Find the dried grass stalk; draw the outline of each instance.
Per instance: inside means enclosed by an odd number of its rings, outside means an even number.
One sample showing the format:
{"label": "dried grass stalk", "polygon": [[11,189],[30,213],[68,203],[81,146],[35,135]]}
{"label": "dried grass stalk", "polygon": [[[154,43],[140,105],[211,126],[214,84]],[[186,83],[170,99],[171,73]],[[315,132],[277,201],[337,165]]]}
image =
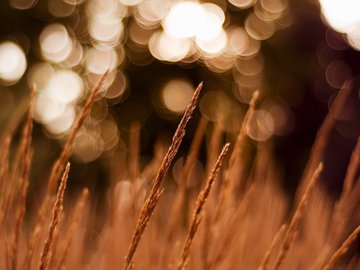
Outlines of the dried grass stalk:
{"label": "dried grass stalk", "polygon": [[239,168],[238,164],[237,164],[241,154],[244,148],[247,136],[247,131],[249,122],[254,112],[257,100],[259,95],[259,91],[255,91],[250,102],[249,107],[244,117],[241,128],[238,135],[235,143],[234,148],[230,157],[229,164],[227,169],[224,173],[224,177],[221,190],[219,196],[218,206],[216,210],[215,219],[218,220],[220,215],[228,200],[230,200],[233,196],[232,191],[242,183],[232,183],[231,180],[236,179],[235,174],[236,174],[235,170]]}
{"label": "dried grass stalk", "polygon": [[326,264],[322,269],[323,270],[325,270],[336,269],[334,268],[337,263],[348,250],[357,238],[360,232],[360,224],[349,236],[334,253]]}
{"label": "dried grass stalk", "polygon": [[174,199],[172,204],[171,211],[172,215],[170,215],[170,219],[168,227],[168,242],[172,241],[175,232],[179,221],[182,216],[182,208],[184,203],[184,199],[186,190],[186,184],[190,174],[192,167],[197,156],[199,151],[202,139],[205,133],[208,121],[204,118],[201,118],[200,122],[195,132],[195,134],[190,147],[189,153],[187,157],[181,174],[180,183]]}
{"label": "dried grass stalk", "polygon": [[60,219],[60,217],[63,207],[63,201],[69,172],[70,168],[70,163],[67,163],[65,170],[63,174],[57,194],[55,202],[53,209],[53,215],[52,220],[50,224],[48,236],[45,242],[42,250],[39,269],[44,270],[48,269],[51,254],[51,248],[53,244],[54,234]]}
{"label": "dried grass stalk", "polygon": [[40,227],[36,227],[33,232],[32,237],[30,240],[23,265],[22,269],[27,270],[33,269],[32,268],[32,264],[36,247],[37,247],[38,242],[40,233],[41,233]]}
{"label": "dried grass stalk", "polygon": [[161,185],[168,169],[169,169],[171,163],[177,152],[183,138],[185,134],[185,128],[192,115],[197,103],[201,89],[203,84],[201,82],[194,93],[192,100],[190,104],[187,108],[181,120],[173,137],[172,142],[165,156],[156,176],[154,184],[150,193],[147,199],[144,203],[141,210],[140,214],[132,239],[127,255],[125,259],[125,265],[124,269],[130,269],[133,264],[133,258],[140,240],[147,225],[150,219],[160,197],[162,192]]}
{"label": "dried grass stalk", "polygon": [[275,248],[280,242],[287,227],[287,225],[285,224],[283,224],[278,231],[274,237],[268,249],[265,253],[260,266],[259,266],[258,270],[266,270],[270,261],[271,256],[273,253],[275,249]]}
{"label": "dried grass stalk", "polygon": [[311,191],[312,191],[319,176],[323,168],[323,164],[321,162],[316,169],[301,199],[293,216],[289,225],[287,233],[284,241],[281,247],[277,257],[274,269],[275,270],[279,269],[286,255],[290,249],[294,241],[296,233],[297,233],[299,224],[303,215],[304,211],[309,199]]}
{"label": "dried grass stalk", "polygon": [[352,153],[349,165],[346,174],[343,184],[343,192],[344,194],[348,194],[353,186],[354,186],[355,179],[360,165],[360,137],[359,135],[357,143]]}
{"label": "dried grass stalk", "polygon": [[297,200],[299,200],[303,194],[308,183],[311,179],[311,174],[315,169],[317,165],[323,160],[323,156],[324,152],[326,146],[331,132],[335,124],[336,120],[336,116],[340,114],[340,112],[344,105],[351,91],[351,82],[345,82],[333,102],[329,111],[316,135],[315,141],[312,147],[309,159],[305,169],[297,191]]}
{"label": "dried grass stalk", "polygon": [[0,156],[0,206],[2,206],[3,201],[3,197],[4,197],[2,193],[4,185],[4,180],[8,173],[8,167],[9,153],[11,142],[11,138],[13,138],[9,135],[7,135],[3,140],[1,144],[1,146],[2,152]]}
{"label": "dried grass stalk", "polygon": [[84,188],[82,192],[81,196],[77,203],[75,207],[75,209],[71,218],[71,223],[69,228],[67,232],[63,238],[64,246],[62,251],[60,255],[59,256],[59,261],[58,265],[56,269],[61,270],[62,269],[66,262],[67,255],[69,251],[70,245],[77,227],[81,216],[85,206],[88,199],[89,193],[88,189]]}
{"label": "dried grass stalk", "polygon": [[20,203],[17,210],[16,217],[15,228],[15,232],[14,239],[12,247],[12,253],[11,270],[17,270],[18,252],[18,245],[20,240],[22,227],[25,213],[26,209],[26,200],[29,182],[29,178],[31,158],[31,152],[30,154],[32,137],[33,120],[33,116],[32,109],[35,93],[35,87],[33,87],[31,93],[29,105],[29,111],[27,120],[25,125],[23,135],[20,144],[23,145],[22,150],[21,156],[22,160],[22,167],[20,182],[21,183],[20,190]]}
{"label": "dried grass stalk", "polygon": [[5,186],[6,188],[4,180],[8,175],[9,162],[8,164],[9,157],[9,153],[11,141],[11,136],[6,136],[0,148],[4,150],[3,151],[0,157],[0,228],[2,228],[2,226],[7,209],[6,210],[7,202],[6,197],[7,199],[7,197],[5,192],[2,191],[6,191]]}
{"label": "dried grass stalk", "polygon": [[228,151],[230,143],[227,143],[223,148],[214,167],[206,185],[204,189],[200,193],[197,199],[190,226],[185,242],[182,253],[181,258],[177,266],[178,270],[181,270],[185,268],[188,260],[191,246],[199,225],[201,221],[201,214],[207,198],[210,192],[213,183],[220,169],[224,159]]}
{"label": "dried grass stalk", "polygon": [[88,116],[90,112],[91,107],[94,102],[97,95],[102,88],[106,79],[107,79],[109,73],[108,69],[101,77],[99,81],[91,92],[85,103],[85,104],[76,119],[69,133],[69,135],[66,141],[62,151],[59,157],[56,161],[53,167],[49,178],[48,189],[48,193],[51,193],[56,183],[60,177],[63,170],[71,154],[72,150],[72,145],[75,138],[79,130]]}

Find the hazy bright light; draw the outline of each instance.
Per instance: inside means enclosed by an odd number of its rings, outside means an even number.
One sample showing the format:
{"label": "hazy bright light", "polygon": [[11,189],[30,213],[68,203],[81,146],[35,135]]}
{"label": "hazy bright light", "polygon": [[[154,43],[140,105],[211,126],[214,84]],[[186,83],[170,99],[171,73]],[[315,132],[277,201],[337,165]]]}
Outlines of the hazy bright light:
{"label": "hazy bright light", "polygon": [[188,1],[182,1],[174,4],[165,18],[163,22],[163,27],[168,34],[176,38],[181,38],[196,37],[202,40],[212,40],[218,36],[222,29],[222,24],[224,23],[225,17],[223,10],[218,6],[212,3],[200,4],[196,2]]}
{"label": "hazy bright light", "polygon": [[276,29],[273,21],[265,21],[259,18],[255,13],[252,13],[246,18],[245,23],[245,28],[248,34],[253,38],[257,40],[264,40],[270,38],[274,33]]}
{"label": "hazy bright light", "polygon": [[149,49],[152,55],[157,59],[166,61],[175,62],[179,61],[188,55],[192,47],[192,42],[188,39],[178,39],[170,36],[165,33],[167,32],[158,32],[153,34],[149,41]]}
{"label": "hazy bright light", "polygon": [[97,74],[103,74],[107,69],[113,70],[118,64],[118,60],[117,55],[114,49],[110,48],[90,48],[87,52],[85,62],[86,68],[91,72]]}
{"label": "hazy bright light", "polygon": [[225,16],[223,10],[218,6],[214,4],[208,3],[201,5],[205,12],[205,19],[202,21],[198,21],[199,26],[199,30],[196,34],[196,38],[203,40],[213,40],[219,35],[222,30],[222,24],[223,24],[225,20]]}
{"label": "hazy bright light", "polygon": [[97,130],[88,130],[82,129],[76,136],[74,142],[74,152],[73,152],[76,158],[81,162],[82,162],[86,163],[94,160],[100,156],[103,150],[104,144]]}
{"label": "hazy bright light", "polygon": [[248,127],[247,132],[250,138],[257,141],[265,141],[267,140],[273,135],[275,127],[275,122],[272,115],[268,112],[264,110],[259,110],[255,111],[251,119],[250,119]]}
{"label": "hazy bright light", "polygon": [[117,44],[123,32],[123,27],[124,29],[122,22],[119,18],[106,17],[104,18],[98,19],[94,19],[89,21],[89,32],[92,37],[96,40],[114,45],[118,45]]}
{"label": "hazy bright light", "polygon": [[144,0],[138,5],[137,10],[138,11],[134,16],[137,21],[142,24],[146,26],[151,26],[158,23],[161,20],[165,17],[168,12],[170,8],[172,3],[171,0]]}
{"label": "hazy bright light", "polygon": [[70,38],[66,29],[63,25],[59,24],[53,24],[46,27],[41,33],[39,38],[41,51],[44,58],[51,61],[56,62],[60,62],[65,60],[70,54],[73,46],[71,38]]}
{"label": "hazy bright light", "polygon": [[84,90],[84,85],[82,80],[78,74],[70,70],[59,70],[51,77],[45,90],[49,95],[53,99],[59,101],[63,103],[68,103],[77,101],[78,99],[82,97]]}
{"label": "hazy bright light", "polygon": [[347,39],[350,45],[357,50],[360,50],[360,22],[357,23],[357,24],[353,26],[351,30],[350,30],[348,34]]}
{"label": "hazy bright light", "polygon": [[163,22],[163,26],[166,32],[170,35],[176,38],[180,38],[193,37],[200,32],[202,26],[205,22],[206,18],[206,14],[204,10],[199,3],[187,1],[182,1],[184,2],[179,2],[173,5]]}
{"label": "hazy bright light", "polygon": [[240,27],[235,27],[228,30],[228,46],[231,54],[240,55],[248,48],[249,44],[249,37],[244,28]]}
{"label": "hazy bright light", "polygon": [[86,13],[87,13],[90,19],[98,19],[100,20],[108,18],[112,18],[116,17],[118,18],[122,18],[126,16],[128,12],[128,8],[124,5],[119,2],[119,0],[90,0],[92,1],[87,1],[86,9]]}
{"label": "hazy bright light", "polygon": [[46,87],[48,83],[50,78],[55,75],[55,70],[51,64],[43,62],[32,66],[28,74],[28,84],[31,88],[34,84],[36,87],[37,91],[42,92]]}
{"label": "hazy bright light", "polygon": [[27,65],[25,55],[23,51],[19,46],[12,42],[5,42],[0,44],[0,79],[9,82],[14,82],[20,79],[23,75],[26,69]]}
{"label": "hazy bright light", "polygon": [[183,80],[175,79],[177,80],[172,80],[165,85],[162,91],[162,97],[163,105],[169,110],[176,113],[180,113],[184,112],[191,100],[194,90],[193,86],[188,82]]}
{"label": "hazy bright light", "polygon": [[35,102],[34,111],[34,118],[38,121],[44,124],[50,123],[52,121],[59,117],[64,111],[66,107],[66,105],[51,98],[48,94],[44,93],[40,93],[36,98]]}
{"label": "hazy bright light", "polygon": [[206,54],[211,55],[217,55],[221,53],[225,48],[227,44],[227,37],[226,33],[224,30],[220,31],[218,35],[212,39],[206,39],[196,38],[196,43],[199,48]]}
{"label": "hazy bright light", "polygon": [[347,33],[352,27],[360,22],[360,0],[341,0],[343,1],[335,0],[320,0],[322,12],[326,20],[332,28],[333,27],[337,32]]}
{"label": "hazy bright light", "polygon": [[63,112],[56,117],[56,118],[49,122],[45,124],[45,126],[46,130],[55,135],[57,135],[65,133],[70,129],[75,119],[75,111],[74,107],[70,105],[71,106],[66,106],[66,107]]}

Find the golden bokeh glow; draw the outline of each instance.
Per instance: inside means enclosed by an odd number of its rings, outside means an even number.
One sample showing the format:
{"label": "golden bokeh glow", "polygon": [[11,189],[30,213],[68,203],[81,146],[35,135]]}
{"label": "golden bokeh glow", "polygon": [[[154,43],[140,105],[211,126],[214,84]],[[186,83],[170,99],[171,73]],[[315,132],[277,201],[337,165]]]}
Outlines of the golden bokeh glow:
{"label": "golden bokeh glow", "polygon": [[23,75],[25,71],[27,66],[27,62],[23,50],[19,46],[12,42],[6,42],[0,43],[0,79],[5,81],[9,83],[13,83],[19,80]]}
{"label": "golden bokeh glow", "polygon": [[321,7],[322,14],[326,21],[332,28],[338,32],[346,34],[349,42],[352,47],[360,51],[360,27],[359,29],[360,21],[360,1],[356,0],[345,0],[341,1],[333,0],[319,0]]}
{"label": "golden bokeh glow", "polygon": [[175,113],[180,113],[184,112],[187,106],[191,100],[194,90],[193,86],[188,82],[184,80],[175,79],[167,83],[162,90],[162,101],[165,108]]}
{"label": "golden bokeh glow", "polygon": [[41,33],[39,39],[40,44],[41,52],[44,58],[50,61],[57,62],[61,62],[65,60],[70,54],[72,50],[73,44],[71,39],[65,27],[61,24],[55,23],[57,24],[52,24],[46,27]]}

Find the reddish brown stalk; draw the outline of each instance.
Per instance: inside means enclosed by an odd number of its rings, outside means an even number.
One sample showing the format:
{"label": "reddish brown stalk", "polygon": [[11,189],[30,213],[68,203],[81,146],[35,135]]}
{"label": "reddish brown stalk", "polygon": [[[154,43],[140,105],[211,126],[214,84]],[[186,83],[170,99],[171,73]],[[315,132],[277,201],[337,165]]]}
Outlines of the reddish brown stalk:
{"label": "reddish brown stalk", "polygon": [[228,151],[230,143],[227,143],[223,148],[219,157],[218,158],[206,185],[202,192],[200,192],[196,202],[196,206],[194,210],[192,219],[186,240],[185,241],[181,257],[177,267],[180,270],[185,269],[187,263],[189,258],[190,248],[197,231],[199,225],[201,221],[202,213],[206,200],[210,192],[213,183],[222,165],[224,158]]}
{"label": "reddish brown stalk", "polygon": [[71,129],[62,151],[59,157],[56,161],[53,167],[49,178],[48,189],[48,194],[50,194],[61,175],[61,171],[62,172],[71,154],[73,146],[73,142],[79,130],[88,116],[90,112],[91,107],[94,102],[97,95],[102,88],[104,83],[108,76],[109,72],[110,71],[106,71],[101,77],[99,81],[91,92],[78,116]]}
{"label": "reddish brown stalk", "polygon": [[55,269],[60,270],[61,270],[65,264],[69,250],[70,246],[72,240],[77,227],[81,216],[87,201],[89,193],[88,189],[84,188],[82,192],[81,196],[77,203],[75,207],[75,209],[71,218],[71,223],[69,228],[66,234],[63,239],[64,245],[63,249],[60,255],[59,256],[59,263],[57,268]]}
{"label": "reddish brown stalk", "polygon": [[68,163],[63,174],[58,190],[55,202],[53,209],[53,215],[52,220],[50,224],[48,236],[45,242],[42,250],[39,268],[40,270],[44,270],[48,269],[49,265],[51,249],[53,244],[54,234],[60,219],[60,217],[63,207],[63,201],[69,172],[70,168],[70,163]]}
{"label": "reddish brown stalk", "polygon": [[338,262],[348,250],[357,238],[360,233],[360,224],[349,236],[341,245],[335,252],[331,257],[326,264],[322,269],[322,270],[326,270],[335,269],[335,266]]}
{"label": "reddish brown stalk", "polygon": [[299,186],[297,193],[297,201],[303,194],[307,185],[311,178],[312,173],[323,158],[324,151],[326,146],[328,142],[329,136],[336,122],[336,116],[340,114],[340,112],[344,105],[348,96],[351,91],[351,86],[349,82],[345,82],[342,88],[341,88],[332,104],[330,109],[321,126],[317,133],[314,143],[311,150],[310,157],[305,169],[301,180]]}
{"label": "reddish brown stalk", "polygon": [[7,202],[6,197],[7,199],[6,193],[2,191],[6,188],[4,180],[8,176],[9,160],[9,154],[11,142],[11,136],[6,136],[1,146],[1,150],[2,148],[3,150],[0,161],[0,227],[1,229],[2,225],[7,209],[6,210]]}
{"label": "reddish brown stalk", "polygon": [[344,194],[348,194],[353,186],[355,181],[356,175],[358,171],[360,164],[360,137],[359,135],[357,143],[352,153],[350,161],[343,184],[343,192]]}
{"label": "reddish brown stalk", "polygon": [[21,144],[24,145],[23,150],[21,154],[22,162],[22,169],[20,183],[21,183],[20,190],[20,203],[17,210],[15,228],[15,232],[14,241],[12,247],[12,253],[11,270],[17,270],[18,252],[18,245],[20,240],[23,221],[26,209],[26,201],[27,193],[29,182],[29,175],[31,159],[31,155],[30,151],[31,149],[32,133],[33,123],[32,106],[34,98],[35,92],[35,86],[32,89],[29,106],[29,111],[27,121],[24,128],[23,137],[21,140]]}
{"label": "reddish brown stalk", "polygon": [[2,204],[3,195],[2,193],[4,192],[2,192],[4,184],[4,179],[7,175],[8,173],[9,153],[11,142],[11,137],[12,136],[8,135],[3,139],[3,141],[1,145],[2,152],[0,158],[0,207]]}
{"label": "reddish brown stalk", "polygon": [[179,220],[182,215],[182,210],[185,195],[186,187],[187,180],[191,171],[191,169],[198,154],[203,136],[204,136],[208,122],[205,118],[201,118],[200,122],[196,130],[195,134],[190,147],[189,153],[186,159],[182,172],[179,185],[170,212],[173,213],[170,217],[169,226],[168,241],[172,241],[175,230],[178,224]]}
{"label": "reddish brown stalk", "polygon": [[161,185],[174,157],[175,157],[185,133],[185,128],[192,115],[197,103],[202,86],[201,82],[195,91],[194,95],[190,104],[187,108],[181,120],[173,137],[172,142],[165,156],[157,174],[155,180],[154,184],[150,193],[147,199],[144,203],[141,210],[140,214],[132,239],[127,255],[125,259],[125,265],[124,269],[130,269],[133,264],[133,258],[140,240],[147,225],[157,204],[162,192]]}
{"label": "reddish brown stalk", "polygon": [[273,253],[275,249],[275,248],[280,242],[287,227],[287,225],[285,224],[283,224],[278,231],[274,237],[268,249],[265,253],[260,266],[259,266],[258,270],[266,270],[270,261],[271,256]]}
{"label": "reddish brown stalk", "polygon": [[[102,88],[103,85],[107,77],[108,77],[109,71],[106,71],[102,76],[99,81],[91,92],[78,116],[73,125],[71,129],[62,151],[59,157],[55,162],[52,168],[50,175],[46,193],[44,198],[40,205],[36,218],[35,216],[36,223],[37,221],[36,227],[41,227],[43,223],[43,218],[48,210],[47,208],[50,204],[49,201],[55,185],[60,177],[62,171],[71,154],[75,137],[81,127],[89,114],[92,105],[95,101],[96,96]],[[35,237],[32,235],[32,239]]]}
{"label": "reddish brown stalk", "polygon": [[227,201],[231,200],[233,190],[242,183],[235,183],[230,180],[238,179],[234,175],[236,174],[235,170],[238,168],[237,163],[240,158],[246,142],[248,125],[251,118],[255,110],[256,103],[259,95],[259,91],[255,91],[249,104],[249,108],[244,117],[241,128],[238,135],[235,143],[234,148],[231,154],[228,167],[224,173],[224,178],[219,196],[219,199],[216,211],[215,212],[215,220],[219,220],[219,215],[223,212],[222,209],[226,206]]}
{"label": "reddish brown stalk", "polygon": [[213,125],[209,142],[207,146],[207,159],[205,173],[206,178],[204,179],[207,179],[211,173],[212,167],[213,169],[213,164],[215,164],[217,158],[220,152],[220,148],[222,143],[221,141],[223,136],[223,131],[220,126],[220,122],[215,122]]}
{"label": "reddish brown stalk", "polygon": [[281,247],[277,257],[274,269],[275,270],[279,269],[286,255],[289,251],[294,241],[296,233],[297,233],[299,224],[301,220],[304,213],[305,207],[307,206],[310,195],[321,172],[324,164],[320,163],[313,174],[313,175],[297,207],[289,225],[285,239]]}
{"label": "reddish brown stalk", "polygon": [[33,269],[32,268],[32,264],[35,250],[39,241],[41,230],[39,226],[37,226],[34,230],[32,234],[32,237],[28,246],[26,256],[23,265],[22,269],[27,270]]}

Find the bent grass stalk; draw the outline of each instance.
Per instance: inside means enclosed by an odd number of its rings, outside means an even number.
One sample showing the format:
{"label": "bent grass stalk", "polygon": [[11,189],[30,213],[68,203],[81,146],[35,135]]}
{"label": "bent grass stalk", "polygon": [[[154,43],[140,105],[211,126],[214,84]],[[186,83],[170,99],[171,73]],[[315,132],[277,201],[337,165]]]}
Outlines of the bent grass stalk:
{"label": "bent grass stalk", "polygon": [[63,174],[57,194],[55,202],[53,209],[53,215],[52,220],[50,224],[48,235],[48,236],[45,242],[42,250],[39,268],[41,270],[47,270],[49,266],[49,263],[51,254],[51,250],[53,243],[55,231],[57,227],[60,220],[60,217],[63,207],[64,194],[65,192],[68,176],[70,168],[70,163],[68,163]]}
{"label": "bent grass stalk", "polygon": [[277,257],[274,269],[275,270],[279,269],[286,255],[289,251],[294,241],[296,233],[297,233],[299,224],[304,213],[305,207],[307,206],[311,191],[312,191],[319,176],[323,169],[323,165],[324,164],[320,163],[313,174],[313,175],[297,207],[289,225],[285,239],[281,247]]}
{"label": "bent grass stalk", "polygon": [[343,256],[348,250],[353,243],[357,238],[360,233],[360,224],[349,236],[335,252],[331,257],[324,267],[323,266],[322,270],[327,270],[336,269],[334,268],[337,263]]}
{"label": "bent grass stalk", "polygon": [[200,92],[202,88],[203,83],[200,83],[194,93],[192,100],[190,104],[187,108],[181,120],[173,137],[172,142],[164,158],[160,168],[155,179],[155,181],[151,191],[142,208],[140,214],[132,239],[128,252],[127,256],[125,258],[125,265],[124,269],[130,269],[133,264],[133,258],[143,233],[150,219],[160,197],[162,193],[161,185],[174,157],[178,150],[182,140],[185,135],[185,128],[193,113],[196,107],[197,102],[199,98]]}
{"label": "bent grass stalk", "polygon": [[213,169],[205,187],[200,193],[197,199],[190,226],[186,240],[183,249],[180,262],[179,260],[177,270],[183,270],[186,266],[189,256],[191,246],[201,220],[203,208],[210,192],[212,186],[215,179],[218,174],[229,148],[229,142],[223,148]]}

